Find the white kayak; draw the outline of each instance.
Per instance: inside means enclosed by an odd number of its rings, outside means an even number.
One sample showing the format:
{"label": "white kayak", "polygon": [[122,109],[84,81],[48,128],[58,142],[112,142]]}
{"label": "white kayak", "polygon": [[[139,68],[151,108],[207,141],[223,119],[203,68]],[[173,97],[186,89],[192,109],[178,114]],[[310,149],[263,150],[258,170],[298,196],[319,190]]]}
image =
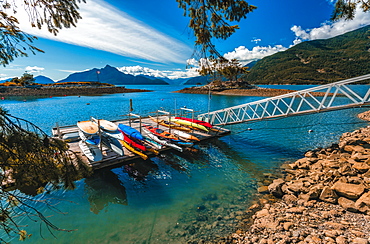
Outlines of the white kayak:
{"label": "white kayak", "polygon": [[183,149],[181,147],[169,142],[166,140],[161,139],[159,138],[155,135],[150,132],[150,131],[143,127],[143,131],[147,134],[148,137],[156,142],[157,142],[165,146],[168,146],[181,152],[183,152]]}
{"label": "white kayak", "polygon": [[109,136],[104,133],[102,133],[101,142],[102,140],[103,145],[117,154],[121,156],[125,155],[124,154],[124,151],[122,145],[119,141],[118,139],[114,138]]}
{"label": "white kayak", "polygon": [[172,133],[177,136],[188,140],[199,141],[201,141],[198,138],[190,134],[183,131],[179,131],[179,130],[172,129],[171,132]]}
{"label": "white kayak", "polygon": [[87,134],[80,130],[79,129],[78,133],[81,140],[91,146],[95,146],[95,147],[99,146],[100,142],[101,142],[100,137],[96,134]]}
{"label": "white kayak", "polygon": [[92,146],[88,144],[83,141],[80,141],[79,144],[79,146],[83,153],[88,159],[88,160],[92,162],[96,162],[102,160],[103,158],[102,152],[100,151],[99,147],[93,146]]}

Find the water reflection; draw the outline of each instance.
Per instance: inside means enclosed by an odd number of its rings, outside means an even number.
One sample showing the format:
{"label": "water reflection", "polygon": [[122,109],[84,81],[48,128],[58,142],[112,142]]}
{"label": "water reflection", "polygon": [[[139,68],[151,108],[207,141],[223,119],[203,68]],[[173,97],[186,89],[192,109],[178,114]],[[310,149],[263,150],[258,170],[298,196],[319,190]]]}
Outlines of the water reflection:
{"label": "water reflection", "polygon": [[116,204],[128,205],[126,191],[125,187],[121,183],[116,174],[109,170],[101,170],[96,172],[90,177],[85,179],[85,190],[87,194],[91,212],[97,214],[107,206],[111,203]]}
{"label": "water reflection", "polygon": [[153,172],[157,170],[158,168],[157,164],[155,164],[152,160],[148,159],[149,160],[141,160],[135,163],[123,166],[124,172],[126,172],[129,176],[138,181],[145,181],[146,177],[148,176],[150,172]]}

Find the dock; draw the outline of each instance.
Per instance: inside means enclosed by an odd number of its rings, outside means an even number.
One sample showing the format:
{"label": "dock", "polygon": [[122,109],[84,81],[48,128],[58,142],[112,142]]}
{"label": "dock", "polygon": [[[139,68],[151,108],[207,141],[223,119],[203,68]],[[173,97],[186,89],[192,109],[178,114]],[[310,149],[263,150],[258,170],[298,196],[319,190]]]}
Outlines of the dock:
{"label": "dock", "polygon": [[[61,139],[67,142],[71,150],[81,156],[82,160],[94,170],[133,163],[134,160],[143,159],[138,155],[123,147],[125,155],[121,156],[103,146],[101,149],[103,155],[103,159],[101,161],[91,162],[82,152],[79,146],[80,139],[78,133],[77,120],[76,125],[62,126],[56,125],[56,127],[52,128],[52,133],[53,137]],[[160,125],[159,125],[148,117],[140,117],[140,119],[113,120],[112,122],[116,124],[123,124],[128,125],[146,135],[141,129],[142,124],[148,125],[162,129],[162,130],[170,132],[170,128]],[[230,133],[230,130],[220,127],[214,126],[212,131],[208,132],[197,130],[192,130],[191,134],[197,137],[200,141],[192,142],[195,144],[212,138],[224,136]],[[156,149],[159,153],[170,150],[176,150],[172,148],[164,145],[162,149]],[[148,158],[156,156],[155,152],[149,151],[144,152],[148,157]],[[158,116],[157,119],[168,119],[168,116]]]}

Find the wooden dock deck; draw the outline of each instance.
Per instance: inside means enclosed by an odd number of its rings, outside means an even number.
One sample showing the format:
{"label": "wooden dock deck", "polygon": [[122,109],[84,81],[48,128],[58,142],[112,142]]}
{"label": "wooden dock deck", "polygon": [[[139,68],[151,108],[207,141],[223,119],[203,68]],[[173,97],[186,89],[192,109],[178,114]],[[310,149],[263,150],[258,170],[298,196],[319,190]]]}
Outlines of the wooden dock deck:
{"label": "wooden dock deck", "polygon": [[[71,138],[69,139],[65,139],[68,143],[72,151],[75,152],[81,156],[84,162],[91,166],[95,170],[96,170],[108,167],[113,167],[120,164],[130,164],[134,160],[141,159],[140,156],[124,148],[124,155],[120,156],[107,148],[103,146],[102,149],[103,158],[101,161],[93,162],[89,161],[85,155],[82,152],[78,144],[80,140],[78,136],[78,129],[77,125],[71,125],[69,126],[57,126],[52,129],[52,133],[53,137],[57,137],[61,139],[66,138]],[[116,124],[123,124],[128,125],[140,131],[140,125],[143,124],[149,125],[160,128],[168,132],[170,128],[159,125],[151,120],[151,119],[147,117],[145,118],[141,118],[141,121],[136,120],[134,121],[131,120],[131,126],[130,124],[130,120],[120,120],[110,121]],[[219,127],[214,127],[217,131],[206,132],[198,130],[193,130],[191,133],[202,141],[212,138],[226,135],[230,133],[230,131],[226,129]],[[170,147],[165,146],[161,149],[156,149],[159,153],[164,151],[171,150],[175,150]],[[146,151],[145,154],[149,157],[155,156],[154,152]],[[169,117],[163,116],[157,118],[166,119]],[[145,132],[141,131],[144,136]]]}

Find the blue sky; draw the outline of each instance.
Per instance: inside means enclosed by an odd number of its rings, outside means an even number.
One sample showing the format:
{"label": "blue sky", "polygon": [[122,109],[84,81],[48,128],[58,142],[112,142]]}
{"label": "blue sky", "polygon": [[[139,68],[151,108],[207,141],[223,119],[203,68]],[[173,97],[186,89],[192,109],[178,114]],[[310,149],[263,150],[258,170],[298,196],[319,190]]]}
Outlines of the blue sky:
{"label": "blue sky", "polygon": [[[186,62],[191,56],[193,49],[194,38],[191,31],[188,27],[188,19],[183,16],[183,11],[178,8],[175,0],[87,0],[86,4],[80,4],[80,13],[84,19],[78,21],[77,28],[63,29],[56,37],[45,30],[39,30],[30,26],[27,14],[19,8],[17,17],[23,30],[40,38],[33,43],[46,53],[29,54],[29,57],[18,58],[9,65],[0,69],[0,79],[22,75],[26,71],[36,75],[44,75],[56,81],[67,77],[69,74],[94,68],[102,68],[108,64],[128,73],[141,72],[154,73],[158,76],[177,77],[193,76],[195,72],[191,70],[186,70]],[[238,58],[243,64],[286,49],[293,45],[303,41],[329,38],[370,24],[370,14],[357,11],[355,19],[350,21],[340,21],[333,23],[329,21],[333,10],[333,2],[329,0],[294,0],[260,1],[253,0],[248,2],[258,8],[239,23],[240,29],[226,41],[216,41],[216,45],[221,54],[228,58]]]}

